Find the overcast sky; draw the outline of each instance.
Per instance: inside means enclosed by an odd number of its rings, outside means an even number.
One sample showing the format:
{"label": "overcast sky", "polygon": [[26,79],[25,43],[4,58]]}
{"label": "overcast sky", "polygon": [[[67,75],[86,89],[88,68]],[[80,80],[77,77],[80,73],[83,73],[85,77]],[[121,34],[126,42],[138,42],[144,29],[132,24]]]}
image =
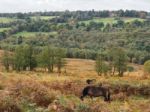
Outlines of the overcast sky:
{"label": "overcast sky", "polygon": [[110,10],[127,9],[142,10],[149,11],[150,13],[150,0],[0,0],[0,12],[25,12],[42,11],[54,11],[59,10],[57,11],[64,10],[89,10],[93,9],[98,10]]}

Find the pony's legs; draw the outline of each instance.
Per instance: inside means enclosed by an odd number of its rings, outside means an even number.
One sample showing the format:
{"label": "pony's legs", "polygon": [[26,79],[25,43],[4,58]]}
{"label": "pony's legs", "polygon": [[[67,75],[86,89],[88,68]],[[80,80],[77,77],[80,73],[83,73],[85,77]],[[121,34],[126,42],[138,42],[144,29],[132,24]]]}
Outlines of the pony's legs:
{"label": "pony's legs", "polygon": [[107,97],[104,97],[104,100],[105,102],[108,101]]}
{"label": "pony's legs", "polygon": [[106,93],[108,94],[104,95],[104,101],[109,102],[110,102],[110,93]]}
{"label": "pony's legs", "polygon": [[108,92],[107,99],[110,103],[110,92]]}
{"label": "pony's legs", "polygon": [[93,97],[91,96],[90,97],[93,101]]}
{"label": "pony's legs", "polygon": [[85,96],[84,95],[79,98],[83,101]]}
{"label": "pony's legs", "polygon": [[104,94],[104,101],[107,102],[108,100],[107,94],[108,93]]}

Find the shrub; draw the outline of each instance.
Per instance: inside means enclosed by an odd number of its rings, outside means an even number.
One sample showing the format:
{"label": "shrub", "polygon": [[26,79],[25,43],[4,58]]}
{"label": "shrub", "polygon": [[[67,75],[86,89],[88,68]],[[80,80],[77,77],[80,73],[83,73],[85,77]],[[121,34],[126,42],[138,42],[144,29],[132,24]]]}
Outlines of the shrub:
{"label": "shrub", "polygon": [[144,65],[144,71],[149,74],[150,74],[150,60],[149,60],[145,62]]}
{"label": "shrub", "polygon": [[134,71],[134,67],[130,66],[128,66],[127,69],[129,72],[133,72]]}
{"label": "shrub", "polygon": [[90,107],[86,104],[81,103],[77,105],[76,110],[78,112],[90,112],[91,111]]}

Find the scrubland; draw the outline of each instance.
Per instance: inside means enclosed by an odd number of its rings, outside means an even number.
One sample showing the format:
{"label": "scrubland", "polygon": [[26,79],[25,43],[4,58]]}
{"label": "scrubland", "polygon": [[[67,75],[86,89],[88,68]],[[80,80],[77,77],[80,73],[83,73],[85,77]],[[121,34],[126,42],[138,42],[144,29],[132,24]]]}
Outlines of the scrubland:
{"label": "scrubland", "polygon": [[[43,70],[39,68],[35,71],[16,72],[12,71],[8,72],[5,71],[1,65],[0,68],[0,112],[150,112],[150,77],[144,76],[142,70],[142,66],[133,65],[136,70],[130,73],[125,73],[125,77],[109,76],[98,76],[94,69],[94,61],[90,60],[72,59],[67,59],[67,66],[63,69],[61,74],[57,74],[57,72],[51,73],[49,74]],[[103,86],[108,86],[111,90],[111,103],[104,102],[102,97],[92,99],[87,96],[84,101],[81,101],[80,98],[82,90],[87,85],[85,80],[93,78],[97,80],[94,85],[103,84]]]}

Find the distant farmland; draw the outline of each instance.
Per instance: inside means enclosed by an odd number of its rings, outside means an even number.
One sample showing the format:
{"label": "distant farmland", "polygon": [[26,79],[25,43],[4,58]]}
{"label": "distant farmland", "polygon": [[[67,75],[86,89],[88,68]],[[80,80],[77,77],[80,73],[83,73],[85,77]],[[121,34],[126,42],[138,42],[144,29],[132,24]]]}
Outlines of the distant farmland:
{"label": "distant farmland", "polygon": [[18,19],[13,18],[1,17],[0,18],[0,23],[8,23],[16,21]]}
{"label": "distant farmland", "polygon": [[[93,18],[95,19],[84,21],[79,22],[81,23],[82,22],[86,24],[88,24],[93,21],[94,22],[98,22],[96,23],[100,22],[103,22],[105,24],[109,23],[110,24],[116,23],[117,21],[117,19],[115,18]],[[136,18],[120,18],[120,20],[123,20],[125,22],[131,22],[135,20],[144,21],[144,19]]]}

